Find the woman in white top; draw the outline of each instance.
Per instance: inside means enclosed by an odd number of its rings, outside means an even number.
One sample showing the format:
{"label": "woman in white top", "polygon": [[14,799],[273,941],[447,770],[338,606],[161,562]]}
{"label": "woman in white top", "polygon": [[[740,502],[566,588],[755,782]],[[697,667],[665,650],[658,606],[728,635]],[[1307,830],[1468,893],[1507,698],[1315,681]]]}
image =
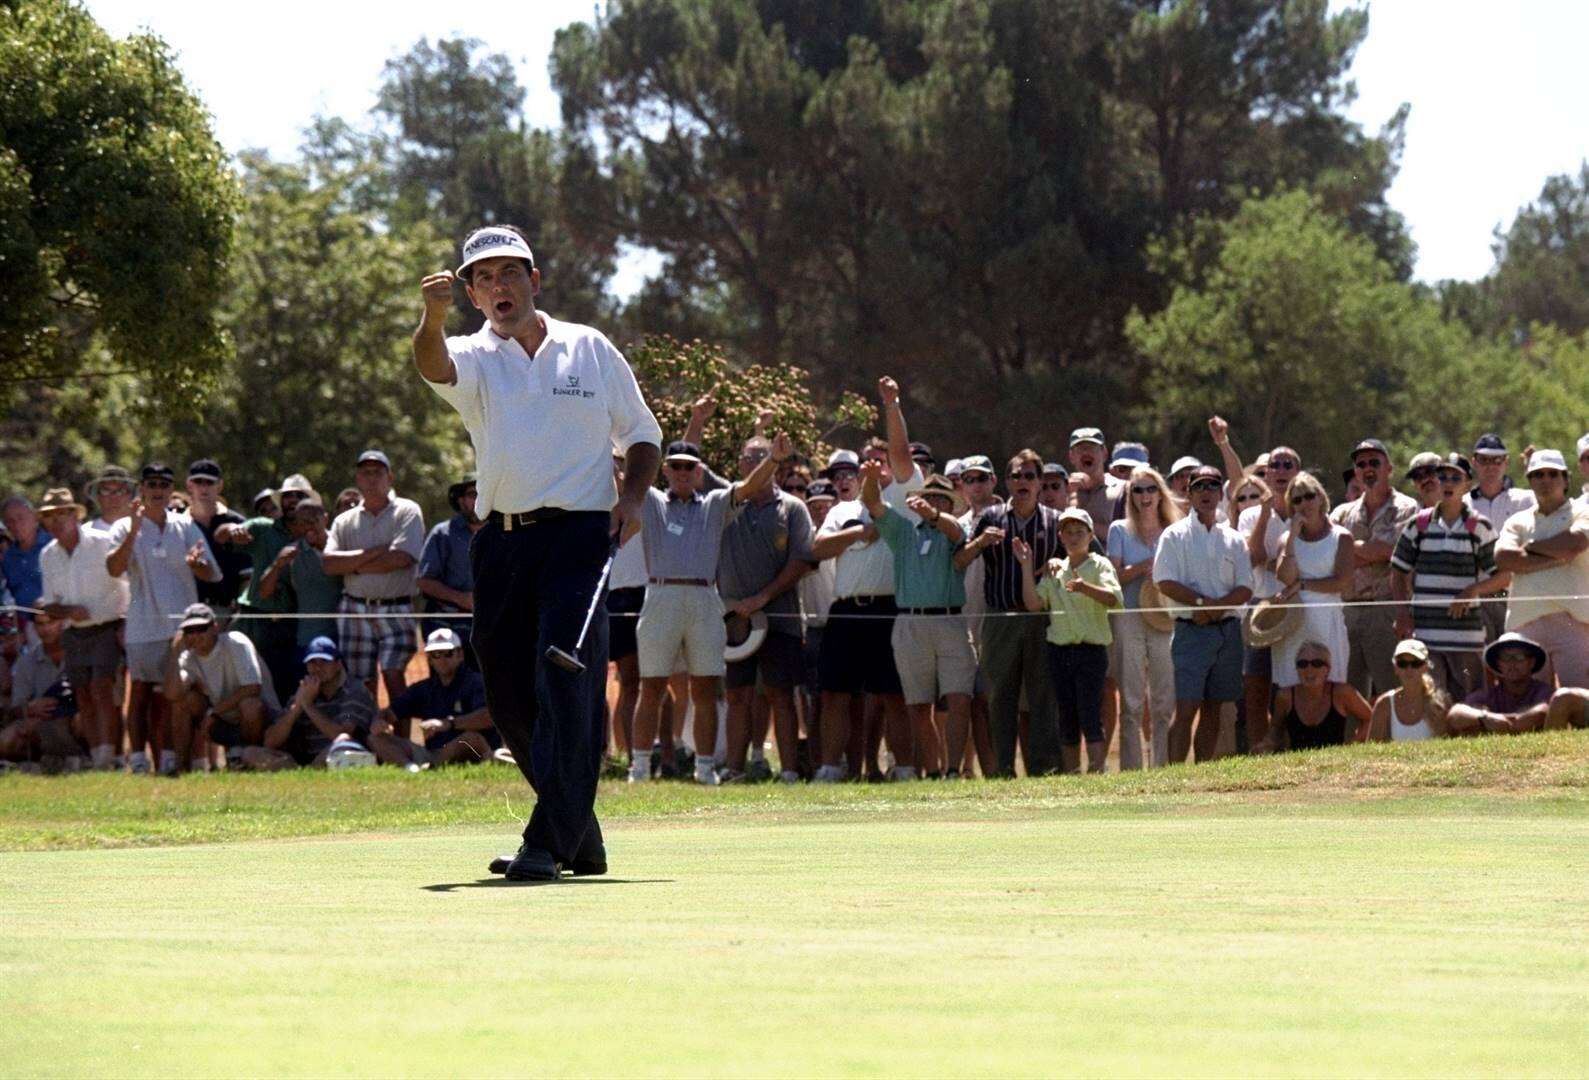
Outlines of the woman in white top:
{"label": "woman in white top", "polygon": [[1303,624],[1273,649],[1274,683],[1281,688],[1296,687],[1299,679],[1294,663],[1302,642],[1315,641],[1324,644],[1330,652],[1332,681],[1345,682],[1348,657],[1348,640],[1341,595],[1350,582],[1353,569],[1353,543],[1351,533],[1328,520],[1329,498],[1321,483],[1309,472],[1300,472],[1285,491],[1292,510],[1290,527],[1283,537],[1275,574],[1283,587],[1278,599],[1283,603],[1304,603]]}
{"label": "woman in white top", "polygon": [[1160,536],[1165,528],[1183,515],[1162,476],[1151,467],[1139,466],[1130,472],[1126,518],[1110,523],[1106,549],[1124,592],[1124,609],[1111,620],[1119,667],[1118,681],[1123,701],[1123,714],[1119,729],[1119,766],[1122,770],[1142,768],[1141,740],[1145,690],[1152,715],[1151,741],[1153,766],[1162,766],[1168,761],[1168,730],[1174,715],[1175,693],[1170,633],[1152,628],[1138,611],[1143,583],[1150,579]]}
{"label": "woman in white top", "polygon": [[1398,642],[1393,653],[1395,669],[1401,687],[1383,694],[1374,703],[1368,734],[1369,741],[1419,741],[1449,735],[1446,718],[1452,702],[1436,685],[1430,673],[1428,647],[1421,641],[1409,637]]}

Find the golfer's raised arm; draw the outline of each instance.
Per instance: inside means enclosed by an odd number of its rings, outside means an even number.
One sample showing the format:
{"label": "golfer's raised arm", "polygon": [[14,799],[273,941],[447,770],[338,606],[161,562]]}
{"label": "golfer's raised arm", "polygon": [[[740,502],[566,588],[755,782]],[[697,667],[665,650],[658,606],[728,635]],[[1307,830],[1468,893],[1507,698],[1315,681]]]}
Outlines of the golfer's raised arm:
{"label": "golfer's raised arm", "polygon": [[416,365],[422,376],[430,382],[452,384],[456,379],[455,365],[448,352],[445,339],[445,319],[452,302],[452,285],[455,278],[451,271],[444,270],[425,277],[420,284],[424,305],[422,319],[413,337],[413,347]]}

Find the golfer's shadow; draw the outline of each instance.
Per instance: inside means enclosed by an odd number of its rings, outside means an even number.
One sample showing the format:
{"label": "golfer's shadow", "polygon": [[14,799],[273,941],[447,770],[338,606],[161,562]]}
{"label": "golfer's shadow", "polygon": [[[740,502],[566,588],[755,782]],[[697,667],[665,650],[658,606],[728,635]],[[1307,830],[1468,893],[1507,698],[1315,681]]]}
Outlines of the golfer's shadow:
{"label": "golfer's shadow", "polygon": [[448,893],[462,889],[560,887],[602,885],[629,885],[674,883],[674,879],[628,879],[608,877],[565,877],[557,880],[537,881],[511,881],[499,875],[465,882],[441,883],[421,887],[423,891],[438,893]]}

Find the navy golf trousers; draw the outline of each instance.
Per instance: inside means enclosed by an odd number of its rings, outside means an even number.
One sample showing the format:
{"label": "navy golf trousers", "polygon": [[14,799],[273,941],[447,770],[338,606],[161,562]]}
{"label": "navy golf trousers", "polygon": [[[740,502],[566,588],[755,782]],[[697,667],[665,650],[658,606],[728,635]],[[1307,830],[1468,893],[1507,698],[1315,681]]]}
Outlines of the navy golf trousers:
{"label": "navy golf trousers", "polygon": [[605,746],[604,698],[608,659],[608,625],[598,611],[579,655],[586,669],[572,674],[545,659],[549,645],[572,652],[608,552],[609,513],[575,512],[509,530],[498,520],[489,521],[472,539],[470,552],[474,584],[473,643],[479,659],[491,719],[538,797],[524,832],[524,840],[564,863],[602,843],[594,812],[596,789]]}

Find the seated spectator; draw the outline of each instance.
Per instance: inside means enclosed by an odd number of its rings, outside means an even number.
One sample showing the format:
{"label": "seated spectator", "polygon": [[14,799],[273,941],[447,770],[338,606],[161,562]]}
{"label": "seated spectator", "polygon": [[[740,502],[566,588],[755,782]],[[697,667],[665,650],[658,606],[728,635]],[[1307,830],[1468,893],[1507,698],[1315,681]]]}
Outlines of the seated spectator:
{"label": "seated spectator", "polygon": [[1589,726],[1589,690],[1575,687],[1562,687],[1553,694],[1544,726],[1545,730],[1583,729]]}
{"label": "seated spectator", "polygon": [[301,766],[323,766],[333,746],[349,741],[365,745],[376,716],[376,703],[362,681],[351,677],[343,664],[341,651],[329,637],[316,638],[307,648],[304,658],[307,672],[294,696],[278,718],[265,729],[263,748],[246,748],[241,760],[245,766],[271,770]]}
{"label": "seated spectator", "polygon": [[1546,650],[1538,643],[1516,632],[1507,632],[1491,644],[1484,652],[1485,663],[1498,679],[1493,686],[1475,690],[1461,703],[1452,707],[1446,719],[1452,734],[1506,733],[1515,734],[1542,729],[1547,721],[1553,694],[1550,684],[1537,677],[1547,664]]}
{"label": "seated spectator", "polygon": [[212,608],[202,603],[193,603],[184,610],[177,638],[171,645],[175,661],[169,665],[164,691],[170,705],[172,744],[185,772],[191,755],[207,756],[211,742],[226,749],[229,762],[243,762],[247,750],[262,748],[266,730],[282,709],[253,642],[240,631],[222,631]]}
{"label": "seated spectator", "polygon": [[[409,686],[388,710],[384,710],[371,728],[369,746],[381,763],[422,768],[456,763],[478,763],[490,760],[500,743],[486,706],[483,676],[464,666],[463,639],[451,628],[442,627],[429,633],[424,648],[430,671],[429,677]],[[417,721],[424,739],[423,747],[395,734],[396,720],[406,727]]]}
{"label": "seated spectator", "polygon": [[63,634],[67,680],[74,689],[82,728],[89,743],[94,768],[107,769],[114,766],[113,733],[119,729],[119,685],[123,656],[119,638],[129,601],[127,583],[110,575],[106,565],[112,546],[108,534],[80,527],[87,513],[66,488],[48,490],[39,507],[39,520],[53,539],[39,554],[44,588],[38,600],[44,611],[68,622]]}
{"label": "seated spectator", "polygon": [[1380,696],[1374,705],[1369,727],[1368,741],[1418,741],[1449,735],[1447,717],[1451,705],[1450,698],[1436,684],[1430,673],[1429,648],[1422,640],[1407,638],[1397,643],[1394,653],[1394,664],[1401,686]]}
{"label": "seated spectator", "polygon": [[1402,638],[1415,637],[1430,647],[1429,668],[1435,684],[1460,699],[1482,686],[1485,627],[1477,599],[1497,591],[1506,581],[1495,582],[1494,552],[1497,535],[1491,524],[1468,505],[1466,498],[1473,467],[1462,455],[1454,453],[1442,461],[1437,474],[1441,496],[1435,506],[1421,509],[1400,535],[1391,560],[1393,597],[1411,607],[1398,609],[1395,632]]}
{"label": "seated spectator", "polygon": [[[1112,640],[1108,610],[1122,606],[1123,596],[1114,568],[1108,559],[1089,550],[1094,540],[1093,522],[1086,510],[1073,506],[1059,513],[1059,533],[1065,556],[1051,559],[1035,584],[1031,572],[1022,575],[1023,599],[1027,611],[1051,611],[1046,630],[1048,672],[1057,705],[1062,771],[1075,774],[1081,770],[1081,743],[1085,738],[1088,772],[1104,772],[1107,749],[1103,725],[1102,702]],[[1017,562],[1025,569],[1031,567],[1032,549],[1017,537],[1012,544]]]}
{"label": "seated spectator", "polygon": [[1330,649],[1322,642],[1306,640],[1297,651],[1293,666],[1299,680],[1296,685],[1277,694],[1276,712],[1284,718],[1272,728],[1270,743],[1273,749],[1305,750],[1340,745],[1350,741],[1360,741],[1366,734],[1373,710],[1359,692],[1332,669]]}
{"label": "seated spectator", "polygon": [[[900,765],[958,777],[971,721],[971,698],[976,676],[976,660],[962,612],[965,602],[963,573],[954,566],[954,554],[965,542],[958,516],[966,507],[945,478],[931,475],[920,492],[906,497],[906,506],[918,520],[914,523],[884,503],[880,486],[881,465],[870,461],[863,466],[862,502],[892,555],[895,597],[899,612],[892,631],[891,643],[915,740],[914,755],[892,746]],[[934,705],[941,696],[948,710],[947,731],[940,731],[934,716]]]}
{"label": "seated spectator", "polygon": [[1527,473],[1537,506],[1512,515],[1502,528],[1495,550],[1496,568],[1513,574],[1506,623],[1508,630],[1522,635],[1546,650],[1559,685],[1589,688],[1589,597],[1589,532],[1589,511],[1575,506],[1567,497],[1568,476],[1563,456],[1556,450],[1540,450],[1530,456]]}
{"label": "seated spectator", "polygon": [[[475,512],[478,495],[476,473],[468,472],[460,481],[449,486],[447,497],[453,516],[435,526],[427,537],[419,561],[415,586],[424,597],[423,608],[426,612],[464,613],[473,611],[473,586],[469,552],[471,539],[485,525]],[[429,619],[422,622],[423,631],[427,634],[444,627],[455,631],[463,643],[466,660],[474,667],[470,642],[470,619]]]}
{"label": "seated spectator", "polygon": [[77,716],[75,697],[63,670],[66,656],[62,638],[65,623],[50,614],[37,614],[32,622],[38,641],[23,648],[12,666],[9,705],[0,724],[0,760],[19,762],[40,762],[47,771],[79,769],[87,746],[73,726]]}

